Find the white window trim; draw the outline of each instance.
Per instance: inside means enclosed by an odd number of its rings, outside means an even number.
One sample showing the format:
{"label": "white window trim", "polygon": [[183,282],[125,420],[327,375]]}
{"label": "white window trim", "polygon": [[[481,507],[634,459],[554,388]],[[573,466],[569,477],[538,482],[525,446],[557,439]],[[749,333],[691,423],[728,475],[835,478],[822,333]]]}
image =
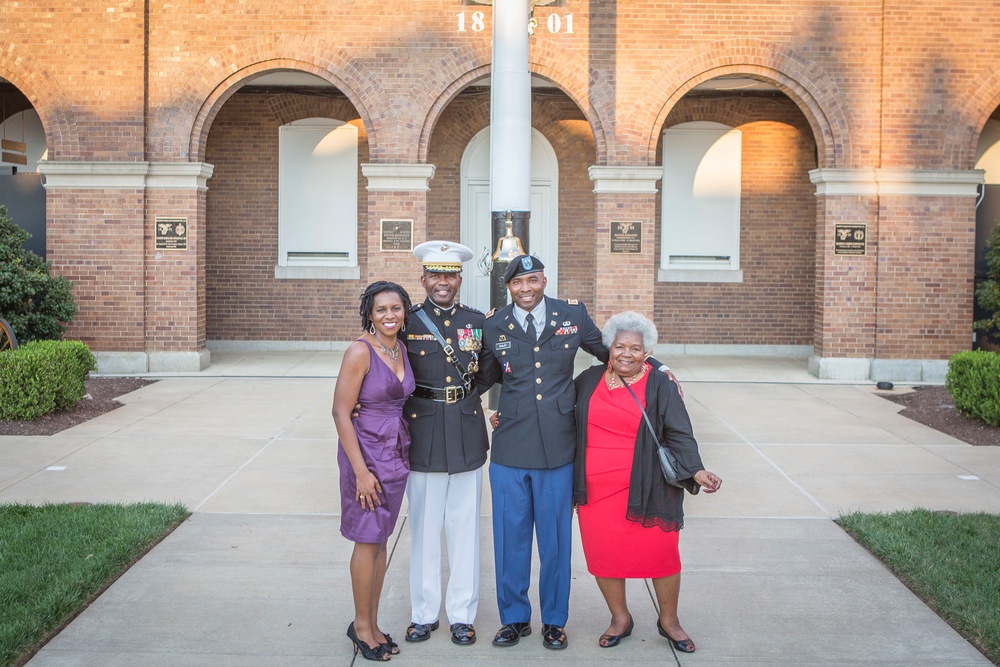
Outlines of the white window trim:
{"label": "white window trim", "polygon": [[[281,165],[279,164],[279,238],[278,256],[274,273],[275,279],[307,279],[356,280],[361,276],[358,260],[358,212],[359,204],[357,196],[357,139],[355,135],[355,163],[351,172],[353,176],[353,186],[350,190],[353,196],[354,208],[354,232],[353,245],[345,249],[327,251],[322,248],[286,248],[287,239],[282,233],[282,217],[289,214],[282,200],[288,195],[281,186]],[[314,130],[318,129],[331,131],[343,127],[350,128],[350,125],[339,120],[324,118],[307,118],[289,123],[279,128],[279,157],[281,153],[281,145],[283,138],[288,132],[298,130]]]}
{"label": "white window trim", "polygon": [[[735,238],[729,238],[726,246],[719,246],[720,256],[689,257],[682,259],[680,254],[671,255],[670,236],[667,218],[673,210],[667,200],[669,186],[668,157],[664,155],[664,194],[661,204],[661,220],[660,266],[656,279],[661,282],[698,282],[743,283],[743,273],[740,267],[740,239],[741,217],[740,204],[741,195],[740,172],[736,175],[735,192],[736,198],[735,219],[730,219],[730,233],[735,234]],[[734,135],[742,137],[739,130],[715,122],[689,122],[664,130],[663,146],[666,153],[669,134],[706,134],[722,137]],[[729,249],[730,255],[720,254]],[[740,161],[743,152],[740,147]],[[743,169],[741,163],[737,169]]]}

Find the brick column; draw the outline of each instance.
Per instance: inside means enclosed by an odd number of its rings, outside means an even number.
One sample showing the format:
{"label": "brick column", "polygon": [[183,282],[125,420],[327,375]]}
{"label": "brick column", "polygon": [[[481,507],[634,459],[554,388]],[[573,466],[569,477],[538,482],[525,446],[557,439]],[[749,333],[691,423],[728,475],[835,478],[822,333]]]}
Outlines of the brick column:
{"label": "brick column", "polygon": [[876,352],[872,367],[872,380],[942,381],[947,371],[947,361],[954,353],[971,349],[974,295],[975,228],[978,185],[984,182],[984,172],[979,170],[921,170],[881,169],[876,172],[880,193],[878,316],[876,335]]}
{"label": "brick column", "polygon": [[[874,349],[876,265],[878,246],[877,186],[873,169],[818,169],[810,171],[810,178],[815,185],[817,198],[816,273],[813,353],[809,360],[809,371],[822,379],[868,380]],[[835,255],[834,236],[837,223],[866,224],[866,246],[863,255]]]}
{"label": "brick column", "polygon": [[[972,296],[976,183],[982,182],[982,172],[884,169],[816,169],[809,174],[817,189],[816,300],[814,354],[809,361],[810,372],[823,379],[853,380],[943,381],[949,355],[971,346]],[[837,254],[835,243],[836,224],[867,224],[867,239],[865,255]]]}
{"label": "brick column", "polygon": [[144,179],[149,166],[145,163],[62,162],[39,161],[38,170],[43,174],[46,191],[46,251],[56,273],[72,281],[74,298],[78,311],[64,337],[85,342],[97,356],[99,372],[146,372],[143,236]]}
{"label": "brick column", "polygon": [[[43,162],[38,165],[47,189],[47,251],[57,271],[74,282],[74,295],[79,311],[66,336],[87,342],[97,357],[99,373],[136,373],[172,370],[200,370],[210,363],[205,344],[204,237],[205,181],[211,173],[211,165],[182,163],[176,164],[124,163],[110,162]],[[153,220],[157,215],[188,218],[188,250],[155,252]]]}
{"label": "brick column", "polygon": [[[152,163],[146,181],[146,349],[150,371],[199,371],[210,365],[210,353],[206,348],[207,313],[206,306],[206,184],[213,171],[213,166],[205,163]],[[157,249],[155,241],[157,218],[172,218],[185,220],[187,238],[186,249]]]}
{"label": "brick column", "polygon": [[426,240],[427,196],[430,179],[434,177],[435,167],[430,164],[362,164],[362,173],[368,180],[368,231],[366,239],[367,251],[367,269],[363,276],[365,285],[378,280],[388,280],[399,283],[408,291],[414,303],[422,301],[423,288],[419,284],[421,266],[410,250],[402,251],[382,250],[382,220],[412,220],[412,247]]}
{"label": "brick column", "polygon": [[[655,246],[656,230],[656,182],[662,178],[662,168],[645,166],[592,166],[587,170],[594,185],[596,205],[593,237],[595,252],[594,278],[595,288],[595,304],[587,304],[594,321],[600,326],[612,315],[623,310],[635,310],[654,320],[653,311],[658,250]],[[616,223],[637,223],[631,230],[640,239],[639,252],[611,252],[611,240],[612,226]]]}

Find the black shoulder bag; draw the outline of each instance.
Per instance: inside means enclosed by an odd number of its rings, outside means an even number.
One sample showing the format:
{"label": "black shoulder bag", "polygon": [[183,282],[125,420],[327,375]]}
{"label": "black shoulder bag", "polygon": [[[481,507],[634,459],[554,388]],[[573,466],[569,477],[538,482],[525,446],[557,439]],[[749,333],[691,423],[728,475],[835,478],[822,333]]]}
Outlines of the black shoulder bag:
{"label": "black shoulder bag", "polygon": [[663,445],[655,432],[646,412],[641,403],[629,385],[616,373],[618,378],[629,392],[640,408],[644,420],[654,440],[657,444],[657,450],[660,467],[665,480],[669,485],[684,489],[678,478],[678,472],[679,466],[675,456],[672,453],[667,446]]}

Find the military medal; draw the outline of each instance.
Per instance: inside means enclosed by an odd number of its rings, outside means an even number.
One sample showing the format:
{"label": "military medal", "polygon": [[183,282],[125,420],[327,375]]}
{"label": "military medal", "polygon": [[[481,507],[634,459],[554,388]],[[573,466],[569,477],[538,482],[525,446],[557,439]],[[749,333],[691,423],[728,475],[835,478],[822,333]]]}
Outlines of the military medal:
{"label": "military medal", "polygon": [[467,352],[479,352],[482,348],[482,329],[468,329],[457,329],[456,332],[458,339],[458,346],[460,350]]}

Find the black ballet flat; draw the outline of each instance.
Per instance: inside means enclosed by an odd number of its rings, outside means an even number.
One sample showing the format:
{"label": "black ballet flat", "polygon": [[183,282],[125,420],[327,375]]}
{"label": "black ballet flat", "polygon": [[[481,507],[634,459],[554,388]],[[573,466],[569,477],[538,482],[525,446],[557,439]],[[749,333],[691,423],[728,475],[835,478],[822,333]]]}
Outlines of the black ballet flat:
{"label": "black ballet flat", "polygon": [[599,646],[603,648],[609,648],[617,646],[623,638],[630,636],[634,628],[634,620],[630,614],[630,620],[628,625],[624,632],[618,635],[611,635],[603,634],[599,639]]}
{"label": "black ballet flat", "polygon": [[389,655],[385,651],[382,644],[372,647],[358,638],[352,621],[347,630],[347,635],[354,644],[354,653],[356,656],[359,651],[364,659],[374,661],[385,661],[389,659]]}
{"label": "black ballet flat", "polygon": [[691,653],[695,652],[696,648],[694,644],[690,639],[676,640],[669,636],[667,632],[662,627],[658,618],[657,623],[657,629],[660,635],[668,639],[673,645],[676,650],[686,653]]}

